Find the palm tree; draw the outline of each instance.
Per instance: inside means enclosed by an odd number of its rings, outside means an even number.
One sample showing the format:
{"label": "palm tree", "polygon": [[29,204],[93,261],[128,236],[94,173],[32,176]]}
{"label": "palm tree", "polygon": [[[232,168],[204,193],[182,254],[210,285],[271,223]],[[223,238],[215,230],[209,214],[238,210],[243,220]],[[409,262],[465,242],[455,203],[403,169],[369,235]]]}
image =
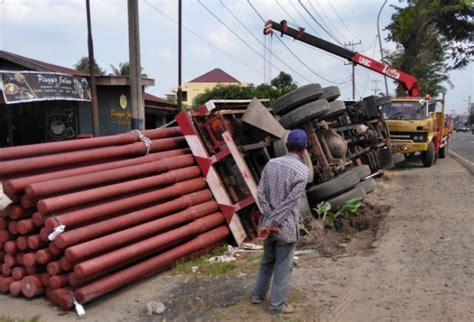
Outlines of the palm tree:
{"label": "palm tree", "polygon": [[[115,66],[111,64],[110,66],[112,70],[112,74],[116,76],[129,76],[130,72],[130,66],[128,62],[122,62],[124,63],[119,63],[118,67]],[[142,77],[146,78],[147,76],[147,74],[143,73],[142,72]],[[143,68],[141,68],[141,71],[143,71]]]}

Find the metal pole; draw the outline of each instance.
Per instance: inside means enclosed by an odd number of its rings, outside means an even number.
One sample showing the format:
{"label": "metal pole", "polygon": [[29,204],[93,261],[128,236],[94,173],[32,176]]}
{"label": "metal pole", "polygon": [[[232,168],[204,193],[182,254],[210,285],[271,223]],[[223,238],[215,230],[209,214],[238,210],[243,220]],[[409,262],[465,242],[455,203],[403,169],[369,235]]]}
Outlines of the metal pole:
{"label": "metal pole", "polygon": [[100,132],[99,131],[99,114],[97,96],[95,77],[95,63],[93,47],[93,42],[91,26],[90,5],[89,0],[86,0],[87,23],[88,33],[88,47],[89,71],[91,94],[91,110],[92,114],[93,136],[99,136]]}
{"label": "metal pole", "polygon": [[355,63],[352,63],[352,99],[355,100]]}
{"label": "metal pole", "polygon": [[182,110],[182,0],[179,0],[178,3],[178,90],[177,94],[178,106],[179,110]]}
{"label": "metal pole", "polygon": [[131,123],[132,129],[144,130],[144,107],[143,94],[141,70],[140,55],[139,23],[138,12],[138,0],[128,0],[128,17],[129,39],[129,49],[130,71],[130,90],[131,106],[132,118]]}
{"label": "metal pole", "polygon": [[[383,50],[382,45],[380,33],[379,22],[380,16],[383,8],[387,2],[387,0],[385,0],[378,13],[377,20],[377,27],[379,44],[381,57],[381,61],[384,62]],[[389,95],[388,89],[387,78],[388,77],[384,76],[384,80],[385,84],[386,95]]]}

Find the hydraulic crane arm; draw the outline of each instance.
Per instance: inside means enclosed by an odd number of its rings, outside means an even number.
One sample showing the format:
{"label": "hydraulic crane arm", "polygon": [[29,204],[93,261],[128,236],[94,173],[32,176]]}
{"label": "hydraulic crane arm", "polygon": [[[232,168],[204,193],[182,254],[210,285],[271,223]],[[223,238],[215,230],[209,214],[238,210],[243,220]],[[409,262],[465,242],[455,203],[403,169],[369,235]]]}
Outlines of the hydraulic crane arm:
{"label": "hydraulic crane arm", "polygon": [[264,35],[272,34],[274,29],[280,32],[282,36],[285,34],[305,43],[344,58],[354,63],[365,67],[371,70],[384,75],[398,81],[407,91],[409,96],[419,97],[420,95],[419,85],[416,78],[391,66],[382,63],[369,57],[334,44],[305,32],[305,28],[299,28],[299,30],[289,27],[287,21],[283,20],[281,23],[277,23],[269,19],[265,24]]}

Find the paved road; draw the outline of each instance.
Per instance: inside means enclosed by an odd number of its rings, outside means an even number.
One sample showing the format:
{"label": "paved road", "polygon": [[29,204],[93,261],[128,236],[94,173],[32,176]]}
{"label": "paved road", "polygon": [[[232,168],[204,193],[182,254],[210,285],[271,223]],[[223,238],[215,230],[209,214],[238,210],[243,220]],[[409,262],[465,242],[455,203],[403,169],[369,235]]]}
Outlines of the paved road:
{"label": "paved road", "polygon": [[456,158],[460,162],[474,174],[474,134],[468,133],[455,133],[451,138],[449,146],[449,150],[450,155]]}

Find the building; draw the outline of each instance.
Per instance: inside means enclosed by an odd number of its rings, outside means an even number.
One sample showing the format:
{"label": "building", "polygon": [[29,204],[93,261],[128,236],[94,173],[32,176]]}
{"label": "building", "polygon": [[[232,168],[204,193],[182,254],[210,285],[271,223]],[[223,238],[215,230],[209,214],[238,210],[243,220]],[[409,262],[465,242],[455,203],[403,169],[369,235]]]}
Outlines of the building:
{"label": "building", "polygon": [[[90,89],[88,85],[88,73],[69,68],[40,61],[4,51],[0,51],[0,147],[72,139],[92,135],[92,125],[90,95]],[[96,80],[99,111],[99,136],[108,135],[131,131],[130,85],[128,76],[97,76]],[[145,123],[147,128],[155,128],[173,119],[178,112],[177,106],[151,94],[144,93],[145,113]],[[154,86],[154,80],[145,77],[142,81],[143,86]]]}
{"label": "building", "polygon": [[[195,78],[189,82],[185,83],[182,89],[183,104],[190,106],[193,102],[194,98],[198,95],[202,93],[207,89],[211,89],[219,85],[237,85],[243,87],[249,86],[249,83],[243,83],[219,68],[216,68],[208,72]],[[172,91],[177,96],[177,88],[173,88]]]}

